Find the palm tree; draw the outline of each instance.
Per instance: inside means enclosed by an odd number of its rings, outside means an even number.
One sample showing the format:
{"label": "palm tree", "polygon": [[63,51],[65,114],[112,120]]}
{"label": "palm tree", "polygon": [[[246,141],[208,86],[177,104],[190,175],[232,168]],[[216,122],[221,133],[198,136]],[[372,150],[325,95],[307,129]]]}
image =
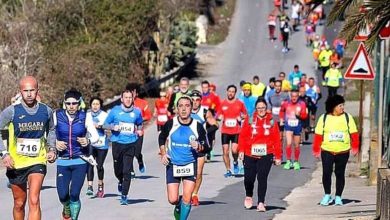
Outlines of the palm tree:
{"label": "palm tree", "polygon": [[[386,26],[390,19],[390,0],[336,0],[335,4],[334,4],[328,17],[327,24],[329,26],[333,24],[336,20],[343,17],[344,13],[348,15],[339,33],[339,37],[343,38],[348,42],[352,41],[357,34],[362,30],[366,29],[368,25],[371,29],[371,32],[365,42],[366,47],[370,52],[374,47],[376,42],[379,37],[379,33],[382,28]],[[317,6],[323,2],[323,0],[312,0],[312,7],[313,9]]]}

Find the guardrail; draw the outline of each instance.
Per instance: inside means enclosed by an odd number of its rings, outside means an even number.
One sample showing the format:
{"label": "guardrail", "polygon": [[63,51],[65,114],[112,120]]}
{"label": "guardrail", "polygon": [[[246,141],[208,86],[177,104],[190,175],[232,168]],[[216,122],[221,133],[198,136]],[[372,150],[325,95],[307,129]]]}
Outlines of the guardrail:
{"label": "guardrail", "polygon": [[[181,75],[182,75],[182,71],[191,63],[195,60],[196,53],[192,53],[194,54],[189,55],[183,64],[179,66],[174,68],[166,73],[162,74],[156,78],[153,78],[143,85],[141,89],[147,93],[148,94],[150,94],[150,91],[157,91],[157,90],[166,88],[174,83],[176,78]],[[109,109],[118,104],[119,104],[120,100],[120,95],[118,95],[106,100],[103,104],[105,110]]]}
{"label": "guardrail", "polygon": [[390,219],[390,169],[388,168],[380,168],[378,169],[377,182],[377,197],[376,212],[376,216],[378,220],[386,220]]}

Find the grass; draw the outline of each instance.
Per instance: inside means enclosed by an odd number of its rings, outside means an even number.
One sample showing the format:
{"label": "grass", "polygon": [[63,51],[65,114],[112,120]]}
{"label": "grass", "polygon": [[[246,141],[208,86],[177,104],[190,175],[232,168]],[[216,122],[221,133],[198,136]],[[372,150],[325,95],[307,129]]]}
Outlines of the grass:
{"label": "grass", "polygon": [[230,1],[225,1],[226,3],[220,7],[216,7],[215,10],[214,15],[215,13],[216,24],[212,25],[209,26],[207,36],[207,43],[211,45],[215,45],[220,43],[224,41],[226,38],[229,32],[229,28],[232,16],[234,12],[235,8],[236,0],[228,0]]}

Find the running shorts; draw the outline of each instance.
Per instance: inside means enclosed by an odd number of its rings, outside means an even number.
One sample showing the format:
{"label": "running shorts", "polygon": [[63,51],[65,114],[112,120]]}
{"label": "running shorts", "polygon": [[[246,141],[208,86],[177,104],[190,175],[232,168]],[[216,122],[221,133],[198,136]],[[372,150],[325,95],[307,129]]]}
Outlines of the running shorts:
{"label": "running shorts", "polygon": [[302,131],[302,121],[300,121],[297,126],[292,127],[286,124],[285,123],[284,130],[287,131],[292,131],[294,136],[300,136]]}
{"label": "running shorts", "polygon": [[6,175],[8,177],[10,184],[17,185],[23,185],[27,183],[29,175],[35,173],[43,174],[45,177],[47,170],[46,165],[42,164],[37,164],[31,166],[19,169],[17,169],[7,170]]}
{"label": "running shorts", "polygon": [[181,177],[174,177],[173,168],[173,164],[169,163],[170,164],[166,166],[166,182],[167,184],[174,183],[179,183],[184,180],[187,180],[195,182],[196,181],[197,169],[197,164],[198,163],[194,162],[194,174],[193,176]]}
{"label": "running shorts", "polygon": [[231,141],[232,145],[234,143],[238,144],[238,140],[239,134],[226,134],[222,133],[221,135],[221,139],[222,145],[229,145]]}

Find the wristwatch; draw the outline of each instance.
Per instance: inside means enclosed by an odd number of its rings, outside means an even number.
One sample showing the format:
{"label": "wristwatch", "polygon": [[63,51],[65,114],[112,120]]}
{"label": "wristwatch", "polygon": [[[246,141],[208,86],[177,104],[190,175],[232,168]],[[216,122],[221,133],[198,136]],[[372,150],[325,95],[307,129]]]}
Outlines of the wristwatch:
{"label": "wristwatch", "polygon": [[3,159],[7,154],[8,156],[9,152],[5,150],[0,152],[0,157]]}

